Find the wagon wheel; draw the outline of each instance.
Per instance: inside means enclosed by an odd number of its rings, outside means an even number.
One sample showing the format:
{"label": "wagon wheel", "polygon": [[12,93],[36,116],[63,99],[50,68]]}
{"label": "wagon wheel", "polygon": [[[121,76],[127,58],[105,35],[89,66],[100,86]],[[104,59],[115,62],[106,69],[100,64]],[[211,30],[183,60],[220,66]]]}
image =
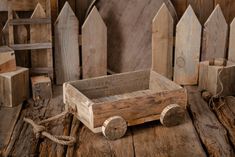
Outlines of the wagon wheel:
{"label": "wagon wheel", "polygon": [[102,128],[102,132],[105,137],[110,140],[115,140],[120,138],[124,136],[127,130],[127,124],[126,122],[122,117],[118,116],[113,116],[115,117],[111,117],[104,122]]}
{"label": "wagon wheel", "polygon": [[185,119],[185,111],[182,107],[177,104],[171,104],[164,108],[160,116],[160,121],[162,124],[163,125],[168,127],[178,125],[184,121]]}

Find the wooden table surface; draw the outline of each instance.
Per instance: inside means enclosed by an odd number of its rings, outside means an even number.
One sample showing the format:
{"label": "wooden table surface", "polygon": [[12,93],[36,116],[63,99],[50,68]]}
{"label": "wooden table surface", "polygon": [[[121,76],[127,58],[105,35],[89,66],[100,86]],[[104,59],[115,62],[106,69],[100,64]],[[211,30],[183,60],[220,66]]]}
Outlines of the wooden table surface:
{"label": "wooden table surface", "polygon": [[[235,126],[234,122],[235,114],[235,105],[231,105],[235,102],[235,97],[230,97],[226,98],[228,103],[213,111],[208,106],[206,102],[202,99],[197,87],[186,87],[188,91],[188,97],[189,101],[188,106],[188,113],[185,123],[178,126],[167,128],[162,126],[159,121],[156,121],[137,126],[129,127],[126,135],[121,139],[114,141],[109,141],[104,138],[102,134],[94,134],[81,123],[70,115],[53,122],[46,126],[48,132],[57,135],[69,135],[70,133],[77,138],[77,142],[74,147],[62,146],[54,143],[47,138],[36,139],[31,126],[23,122],[23,117],[29,117],[36,121],[48,118],[62,112],[64,109],[64,105],[62,99],[62,87],[58,86],[54,88],[54,94],[53,99],[36,102],[30,100],[24,105],[13,131],[10,143],[6,144],[4,149],[0,150],[0,156],[9,153],[9,156],[39,156],[43,157],[48,156],[62,156],[101,157],[135,157],[201,157],[208,156],[223,157],[221,156],[230,157],[235,156],[234,152],[235,140]],[[1,112],[1,118],[6,115]],[[2,133],[0,129],[0,138]]]}

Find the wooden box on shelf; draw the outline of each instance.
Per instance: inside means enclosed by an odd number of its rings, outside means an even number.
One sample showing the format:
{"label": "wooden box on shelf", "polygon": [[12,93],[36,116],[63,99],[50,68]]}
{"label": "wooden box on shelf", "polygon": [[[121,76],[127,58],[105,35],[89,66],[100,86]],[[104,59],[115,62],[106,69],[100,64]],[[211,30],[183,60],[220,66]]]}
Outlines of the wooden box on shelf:
{"label": "wooden box on shelf", "polygon": [[22,103],[23,101],[28,99],[29,97],[29,72],[27,68],[17,67],[16,71],[4,73],[0,74],[0,105],[2,106],[13,107],[18,105]]}
{"label": "wooden box on shelf", "polygon": [[14,50],[13,50],[10,48],[6,46],[1,46],[0,49],[0,73],[2,73],[14,71],[16,70],[16,63]]}
{"label": "wooden box on shelf", "polygon": [[33,95],[33,99],[36,100],[48,99],[52,98],[52,88],[51,79],[49,77],[43,76],[34,76],[36,77],[31,77],[32,91]]}

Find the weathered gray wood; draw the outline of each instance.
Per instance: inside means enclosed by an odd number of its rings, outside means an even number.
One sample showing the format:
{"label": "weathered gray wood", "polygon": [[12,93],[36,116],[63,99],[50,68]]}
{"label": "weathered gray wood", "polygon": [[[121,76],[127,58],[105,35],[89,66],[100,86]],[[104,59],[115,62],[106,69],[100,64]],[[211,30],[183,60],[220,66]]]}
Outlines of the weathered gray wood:
{"label": "weathered gray wood", "polygon": [[8,24],[11,25],[25,25],[40,24],[49,24],[51,23],[51,19],[49,18],[44,18],[30,19],[25,18],[27,19],[20,18],[22,19],[13,19],[9,20]]}
{"label": "weathered gray wood", "polygon": [[87,18],[82,27],[82,60],[83,60],[82,64],[83,78],[88,78],[106,75],[107,73],[107,29],[105,24],[96,7],[94,7]]}
{"label": "weathered gray wood", "polygon": [[189,116],[187,115],[185,123],[179,125],[174,127],[165,127],[161,125],[157,122],[153,122],[148,125],[137,126],[133,128],[133,145],[136,157],[166,157],[170,156],[175,157],[206,157],[206,154],[200,142],[200,140],[195,129]]}
{"label": "weathered gray wood", "polygon": [[174,81],[179,84],[184,85],[192,85],[197,84],[198,80],[198,67],[200,54],[201,34],[201,25],[196,16],[190,4],[186,11],[177,25],[176,32],[175,54],[175,58],[174,77]]}
{"label": "weathered gray wood", "polygon": [[202,61],[209,60],[215,58],[225,58],[226,56],[227,40],[228,26],[224,17],[221,9],[219,5],[217,5],[213,12],[211,14],[208,19],[204,25],[203,33],[202,50],[201,59]]}
{"label": "weathered gray wood", "polygon": [[57,19],[55,23],[55,63],[56,83],[59,84],[63,84],[64,82],[76,80],[80,79],[80,67],[79,46],[78,40],[79,30],[79,24],[78,20],[76,16],[72,10],[68,2],[66,2]]}
{"label": "weathered gray wood", "polygon": [[234,151],[232,147],[229,142],[228,135],[226,130],[223,126],[218,120],[214,113],[209,108],[207,103],[202,99],[200,91],[198,91],[197,87],[187,87],[188,95],[189,107],[191,111],[194,124],[201,139],[204,145],[207,150],[209,156],[219,157],[224,156],[235,156]]}
{"label": "weathered gray wood", "polygon": [[[52,43],[34,43],[30,44],[18,44],[10,45],[11,48],[15,50],[36,50],[47,49],[51,49],[52,47]],[[34,54],[34,52],[38,53],[35,51],[33,51]]]}
{"label": "weathered gray wood", "polygon": [[234,19],[230,25],[230,29],[229,42],[228,56],[228,60],[235,62],[235,43],[234,45],[235,41],[235,17]]}
{"label": "weathered gray wood", "polygon": [[134,4],[132,0],[99,0],[96,4],[97,7],[108,28],[108,65],[109,69],[115,72],[125,72],[130,71],[151,68],[151,45],[152,21],[158,10],[164,2],[167,6],[172,14],[173,17],[176,18],[175,11],[171,4],[170,0],[148,0],[150,1],[143,0],[139,0],[134,2]]}
{"label": "weathered gray wood", "polygon": [[32,92],[32,96],[35,101],[40,100],[51,99],[52,97],[52,84],[50,78],[45,76],[33,76],[35,77],[31,77]]}
{"label": "weathered gray wood", "polygon": [[152,70],[153,70],[164,76],[170,78],[168,79],[172,79],[173,73],[173,33],[174,21],[172,16],[169,10],[165,4],[165,2],[161,7],[156,15],[153,20],[152,29]]}
{"label": "weathered gray wood", "polygon": [[16,62],[15,55],[14,51],[10,48],[6,46],[2,46],[2,48],[0,45],[0,73],[2,73],[14,71],[16,70]]}

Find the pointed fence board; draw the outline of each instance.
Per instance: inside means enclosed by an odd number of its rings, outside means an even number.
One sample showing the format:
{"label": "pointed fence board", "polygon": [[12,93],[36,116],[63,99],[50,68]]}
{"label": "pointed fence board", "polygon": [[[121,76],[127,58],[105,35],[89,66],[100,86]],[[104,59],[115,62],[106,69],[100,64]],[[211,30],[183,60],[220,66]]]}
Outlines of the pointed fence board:
{"label": "pointed fence board", "polygon": [[66,2],[59,15],[55,23],[55,63],[56,83],[58,84],[62,84],[65,82],[69,81],[78,80],[80,77],[80,70],[79,49],[78,37],[79,33],[79,22],[68,2]]}
{"label": "pointed fence board", "polygon": [[181,19],[177,25],[176,32],[175,56],[175,58],[174,81],[179,84],[184,85],[192,85],[197,84],[198,80],[198,68],[200,52],[201,36],[201,25],[198,20],[191,6],[189,4],[189,6]]}
{"label": "pointed fence board", "polygon": [[234,45],[235,41],[235,17],[234,19],[230,25],[230,30],[229,45],[228,56],[228,60],[235,62],[235,43]]}
{"label": "pointed fence board", "polygon": [[202,50],[201,59],[202,61],[209,60],[215,58],[224,58],[226,57],[226,53],[228,26],[224,17],[221,9],[219,5],[218,4],[204,25],[203,33]]}
{"label": "pointed fence board", "polygon": [[[30,26],[30,42],[31,44],[38,43],[52,42],[51,31],[51,24],[36,24]],[[47,67],[51,68],[53,67],[52,50],[53,49],[39,49],[37,50],[32,50],[31,53],[31,62],[32,68],[42,68]],[[45,12],[40,3],[38,3],[31,17],[31,19],[36,18],[46,18],[47,16]]]}
{"label": "pointed fence board", "polygon": [[152,69],[162,75],[170,79],[172,79],[173,69],[172,65],[173,59],[173,33],[174,21],[172,17],[170,12],[167,7],[164,3],[153,20],[152,29]]}
{"label": "pointed fence board", "polygon": [[[15,44],[27,44],[28,38],[27,34],[27,30],[26,26],[22,25],[17,25],[19,26],[15,26],[14,32],[14,36]],[[28,67],[29,67],[29,54],[27,50],[22,50],[20,51],[15,51],[16,56],[16,60],[17,66]],[[13,12],[13,15],[14,19],[19,19],[19,17],[17,13],[15,12]]]}
{"label": "pointed fence board", "polygon": [[83,78],[87,78],[105,75],[107,74],[107,30],[106,26],[99,13],[96,7],[93,7],[93,8],[82,27],[82,57],[83,63],[82,61],[83,74]]}

